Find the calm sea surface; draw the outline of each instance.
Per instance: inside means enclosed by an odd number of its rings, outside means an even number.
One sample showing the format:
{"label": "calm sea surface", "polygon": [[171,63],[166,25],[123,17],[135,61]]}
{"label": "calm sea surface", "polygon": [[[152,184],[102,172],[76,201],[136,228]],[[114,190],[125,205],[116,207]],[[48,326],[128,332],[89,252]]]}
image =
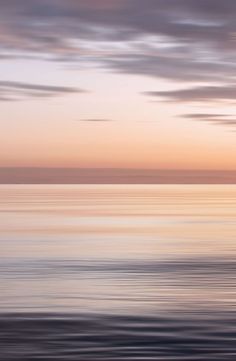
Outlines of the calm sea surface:
{"label": "calm sea surface", "polygon": [[83,361],[148,360],[236,360],[236,186],[198,185],[65,185],[6,186],[0,186],[0,360],[43,360]]}

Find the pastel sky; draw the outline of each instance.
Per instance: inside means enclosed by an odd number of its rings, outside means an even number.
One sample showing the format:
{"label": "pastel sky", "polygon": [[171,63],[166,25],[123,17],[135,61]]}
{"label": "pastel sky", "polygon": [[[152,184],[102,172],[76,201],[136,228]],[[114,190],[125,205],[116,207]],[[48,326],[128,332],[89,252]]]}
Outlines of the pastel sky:
{"label": "pastel sky", "polygon": [[32,0],[0,0],[0,167],[58,167],[109,168],[190,169],[213,169],[236,170],[236,0]]}

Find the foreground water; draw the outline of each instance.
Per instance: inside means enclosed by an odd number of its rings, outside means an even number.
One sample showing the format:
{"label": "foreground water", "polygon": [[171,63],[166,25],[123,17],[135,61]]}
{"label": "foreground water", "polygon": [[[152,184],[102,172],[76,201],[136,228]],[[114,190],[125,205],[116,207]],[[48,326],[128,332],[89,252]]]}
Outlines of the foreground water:
{"label": "foreground water", "polygon": [[87,360],[91,361],[136,360],[236,360],[236,186],[175,185],[145,186],[141,185],[97,186],[0,186],[0,360]]}

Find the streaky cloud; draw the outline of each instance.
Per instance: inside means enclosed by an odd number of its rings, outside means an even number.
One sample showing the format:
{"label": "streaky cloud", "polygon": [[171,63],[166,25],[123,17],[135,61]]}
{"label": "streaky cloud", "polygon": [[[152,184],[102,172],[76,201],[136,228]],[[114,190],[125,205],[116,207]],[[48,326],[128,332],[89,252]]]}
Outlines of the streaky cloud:
{"label": "streaky cloud", "polygon": [[187,114],[181,115],[182,118],[195,119],[202,119],[207,118],[205,119],[216,118],[228,117],[231,115],[223,114],[207,113],[190,113],[192,114]]}
{"label": "streaky cloud", "polygon": [[229,84],[231,85],[213,86],[215,85],[190,87],[189,88],[173,90],[161,91],[149,91],[143,93],[146,95],[159,98],[177,102],[205,102],[224,101],[228,101],[235,102],[236,96],[236,84]]}
{"label": "streaky cloud", "polygon": [[213,81],[217,80],[231,81],[236,78],[236,2],[232,0],[151,0],[131,0],[127,1],[121,0],[26,0],[22,1],[16,0],[0,1],[1,12],[0,17],[0,57],[7,53],[10,56],[34,55],[60,62],[88,62],[96,65],[101,63],[106,67],[120,72],[185,81],[185,82],[203,80]]}
{"label": "streaky cloud", "polygon": [[234,115],[226,114],[203,113],[202,113],[194,113],[190,114],[185,114],[180,117],[185,118],[200,122],[206,122],[211,124],[216,125],[226,126],[231,128],[236,126],[236,118]]}
{"label": "streaky cloud", "polygon": [[23,98],[32,97],[50,97],[54,96],[71,94],[78,93],[82,93],[86,92],[85,90],[72,87],[60,86],[45,85],[39,84],[32,84],[13,81],[0,81],[0,101],[12,101],[19,100]]}
{"label": "streaky cloud", "polygon": [[[151,91],[144,93],[154,98],[179,103],[203,103],[234,104],[236,97],[236,0],[230,0],[95,0],[7,0],[0,0],[0,60],[7,58],[42,59],[60,64],[66,63],[76,69],[85,63],[97,69],[110,70],[116,73],[131,74],[167,80],[181,84],[181,88],[167,91]],[[0,101],[10,101],[25,97],[49,97],[58,95],[83,92],[83,90],[64,87],[55,87],[9,82],[0,82]],[[226,123],[225,117],[215,116],[215,118],[197,115],[198,120],[207,118],[209,122]],[[86,119],[81,121],[99,123],[98,119]]]}

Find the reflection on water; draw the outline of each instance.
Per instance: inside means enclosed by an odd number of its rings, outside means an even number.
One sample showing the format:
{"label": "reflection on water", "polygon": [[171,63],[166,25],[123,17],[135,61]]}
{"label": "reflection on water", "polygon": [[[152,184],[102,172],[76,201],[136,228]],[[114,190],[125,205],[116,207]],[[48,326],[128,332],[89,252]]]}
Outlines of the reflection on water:
{"label": "reflection on water", "polygon": [[236,273],[236,186],[137,186],[116,185],[109,186],[82,185],[78,186],[0,186],[0,360],[137,360],[236,360],[236,293],[235,289]]}

